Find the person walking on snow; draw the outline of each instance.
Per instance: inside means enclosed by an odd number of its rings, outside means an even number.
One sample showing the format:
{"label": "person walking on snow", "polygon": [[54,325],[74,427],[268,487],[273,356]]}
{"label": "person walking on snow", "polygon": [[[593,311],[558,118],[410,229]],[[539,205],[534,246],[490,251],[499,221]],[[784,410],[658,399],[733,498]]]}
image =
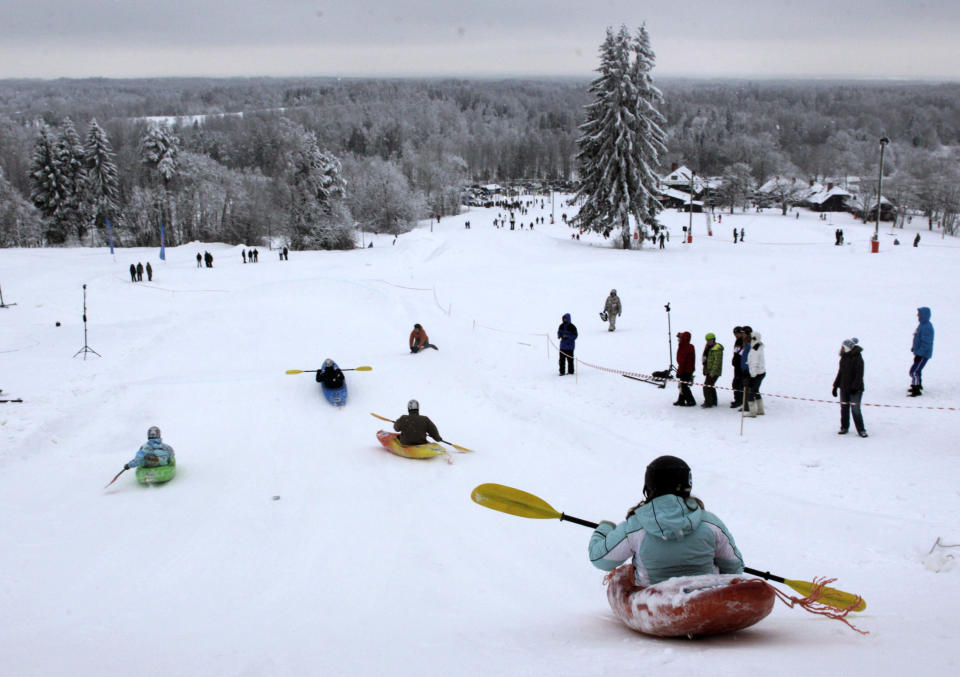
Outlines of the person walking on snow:
{"label": "person walking on snow", "polygon": [[616,289],[612,289],[606,300],[604,307],[604,312],[607,316],[609,324],[608,332],[615,331],[616,325],[616,318],[621,315],[622,309],[621,301],[617,295]]}
{"label": "person walking on snow", "polygon": [[438,347],[429,343],[429,337],[421,325],[417,322],[409,337],[409,345],[411,353],[416,353],[426,348],[432,348],[438,351]]}
{"label": "person walking on snow", "polygon": [[832,395],[841,399],[841,426],[838,434],[848,434],[851,411],[856,429],[860,437],[867,437],[861,412],[861,404],[864,387],[864,364],[862,356],[862,349],[857,338],[852,338],[843,341],[840,351],[840,358],[838,372],[833,384]]}
{"label": "person walking on snow", "polygon": [[749,384],[747,393],[749,412],[745,416],[754,417],[765,414],[759,387],[765,376],[765,349],[760,332],[751,331],[749,350],[747,354],[747,368],[744,374],[744,378]]}
{"label": "person walking on snow", "polygon": [[559,340],[559,373],[562,377],[566,373],[574,374],[574,356],[575,344],[578,337],[578,332],[576,326],[571,322],[571,314],[567,313],[562,316],[562,322],[559,326],[557,332],[557,336]]}
{"label": "person walking on snow", "polygon": [[400,417],[394,422],[394,430],[400,433],[397,441],[406,446],[426,444],[428,435],[438,442],[443,441],[435,425],[428,417],[419,414],[419,402],[412,398],[408,403],[408,414]]}
{"label": "person walking on snow", "polygon": [[711,332],[705,335],[706,344],[702,356],[702,368],[705,379],[703,390],[704,401],[701,408],[709,408],[717,406],[717,395],[714,385],[722,374],[723,354],[724,348],[722,344],[717,343],[715,334]]}
{"label": "person walking on snow", "polygon": [[148,281],[152,281],[152,271],[153,273],[152,267],[149,261],[148,261],[145,267],[145,271],[146,271],[148,277]]}
{"label": "person walking on snow", "polygon": [[691,332],[681,332],[677,334],[678,340],[678,347],[676,355],[677,363],[677,374],[679,393],[678,400],[672,404],[676,406],[693,406],[697,404],[690,390],[689,385],[692,381],[696,369],[695,360],[695,350],[691,342]]}
{"label": "person walking on snow", "polygon": [[137,467],[156,467],[168,465],[175,465],[175,457],[173,448],[162,441],[160,429],[152,425],[147,432],[147,440],[140,448],[133,459],[124,465],[124,470]]}
{"label": "person walking on snow", "polygon": [[136,267],[137,279],[138,282],[142,280],[144,269],[142,262],[138,262]]}
{"label": "person walking on snow", "polygon": [[132,282],[136,282],[137,281],[137,277],[136,265],[132,263],[131,262],[129,270]]}
{"label": "person walking on snow", "polygon": [[744,569],[743,559],[730,532],[720,519],[706,510],[702,500],[692,496],[692,475],[689,467],[681,458],[661,455],[646,467],[643,491],[644,499],[627,513],[626,520],[618,524],[604,520],[598,525],[591,536],[588,550],[591,563],[600,570],[613,571],[629,558],[634,568],[634,582],[638,587],[652,585],[673,577],[718,574],[741,574]]}
{"label": "person walking on snow", "polygon": [[918,307],[917,314],[919,323],[914,334],[912,348],[914,360],[909,372],[911,377],[910,397],[914,397],[922,395],[922,371],[928,360],[932,358],[934,338],[934,327],[930,321],[931,311],[929,307]]}

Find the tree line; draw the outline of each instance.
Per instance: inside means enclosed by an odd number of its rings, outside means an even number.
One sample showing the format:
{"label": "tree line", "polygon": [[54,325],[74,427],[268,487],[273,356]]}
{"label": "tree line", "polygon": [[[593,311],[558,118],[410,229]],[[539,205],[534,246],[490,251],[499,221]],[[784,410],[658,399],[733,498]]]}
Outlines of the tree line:
{"label": "tree line", "polygon": [[[376,231],[401,232],[421,218],[457,212],[463,187],[470,182],[549,181],[579,180],[576,156],[590,94],[587,80],[370,80],[365,79],[254,79],[0,81],[0,247],[64,243],[104,244],[107,218],[118,244],[158,244],[162,225],[168,245],[196,239],[251,243],[270,235],[300,247],[351,246],[355,223]],[[884,193],[947,223],[956,218],[960,129],[960,85],[915,83],[694,81],[665,79],[656,83],[662,92],[666,152],[660,154],[662,174],[676,161],[702,174],[735,178],[730,186],[757,185],[781,175],[808,180],[878,174],[878,138],[890,137],[885,163]],[[158,125],[146,116],[206,115],[205,120]],[[736,187],[731,201],[742,200]]]}

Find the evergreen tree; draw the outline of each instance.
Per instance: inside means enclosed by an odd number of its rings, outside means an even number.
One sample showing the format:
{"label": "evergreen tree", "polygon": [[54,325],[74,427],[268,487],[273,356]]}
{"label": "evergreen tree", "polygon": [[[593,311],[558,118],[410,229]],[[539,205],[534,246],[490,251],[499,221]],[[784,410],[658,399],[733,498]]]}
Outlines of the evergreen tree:
{"label": "evergreen tree", "polygon": [[[177,175],[178,167],[178,156],[180,141],[177,136],[169,132],[165,127],[152,126],[140,141],[140,155],[142,163],[157,173],[162,189],[156,208],[159,219],[157,230],[159,235],[159,225],[163,223],[172,234],[177,232],[177,224],[172,222],[174,211],[171,205],[171,197],[170,193],[171,183]],[[176,237],[172,237],[172,243],[177,244]]]}
{"label": "evergreen tree", "polygon": [[42,226],[38,212],[29,204],[4,176],[0,168],[0,247],[15,247],[38,246],[42,240]]}
{"label": "evergreen tree", "polygon": [[652,83],[651,72],[655,58],[645,26],[641,27],[634,38],[623,25],[616,35],[609,27],[601,51],[600,76],[589,86],[595,100],[586,107],[586,120],[580,127],[578,162],[581,182],[576,197],[584,203],[572,224],[576,227],[605,233],[619,227],[623,248],[630,248],[631,229],[630,220],[631,214],[641,231],[656,224],[656,216],[663,208],[654,196],[659,182],[654,170],[659,163],[659,154],[666,151],[662,126],[665,120],[655,107],[663,102],[662,94]]}
{"label": "evergreen tree", "polygon": [[63,175],[56,147],[56,142],[52,136],[49,127],[43,125],[35,141],[29,172],[31,190],[30,195],[31,202],[39,211],[45,223],[45,239],[52,244],[61,244],[65,242],[69,233],[64,206],[68,192],[66,179]]}
{"label": "evergreen tree", "polygon": [[81,241],[87,230],[87,218],[88,206],[86,196],[86,177],[84,165],[84,151],[78,134],[71,120],[68,116],[64,121],[55,146],[65,190],[61,210],[67,228],[78,237]]}
{"label": "evergreen tree", "polygon": [[118,206],[120,197],[118,172],[112,148],[106,133],[98,124],[96,119],[91,119],[84,148],[84,165],[86,173],[87,195],[90,202],[91,218],[94,230],[105,225],[105,220],[115,215],[119,210]]}
{"label": "evergreen tree", "polygon": [[296,141],[288,154],[285,174],[291,231],[290,236],[291,246],[295,249],[311,248],[332,249],[351,248],[355,245],[348,212],[343,202],[346,186],[341,174],[341,165],[339,159],[331,153],[321,150],[314,135],[304,130],[300,130]]}

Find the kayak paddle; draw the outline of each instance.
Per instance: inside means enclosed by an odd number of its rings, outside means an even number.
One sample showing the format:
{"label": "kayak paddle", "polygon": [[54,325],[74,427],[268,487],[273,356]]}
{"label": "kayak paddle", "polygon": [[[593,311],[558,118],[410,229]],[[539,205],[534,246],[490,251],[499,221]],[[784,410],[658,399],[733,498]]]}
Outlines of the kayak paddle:
{"label": "kayak paddle", "polygon": [[[291,375],[305,373],[313,373],[321,370],[319,369],[305,370],[289,369],[291,370],[286,370],[285,374]],[[371,371],[373,367],[369,366],[360,366],[355,368],[346,368],[340,370],[342,371]]]}

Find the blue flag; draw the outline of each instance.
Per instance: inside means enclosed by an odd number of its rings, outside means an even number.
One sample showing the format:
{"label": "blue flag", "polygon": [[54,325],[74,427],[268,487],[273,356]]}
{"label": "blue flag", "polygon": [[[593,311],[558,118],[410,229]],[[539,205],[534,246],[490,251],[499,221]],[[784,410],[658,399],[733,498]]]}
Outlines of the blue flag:
{"label": "blue flag", "polygon": [[108,230],[110,250],[110,254],[114,254],[114,245],[113,241],[112,230],[109,218],[105,219]]}
{"label": "blue flag", "polygon": [[160,225],[160,236],[161,242],[159,258],[162,260],[165,260],[165,253],[164,232],[164,228],[162,222]]}

